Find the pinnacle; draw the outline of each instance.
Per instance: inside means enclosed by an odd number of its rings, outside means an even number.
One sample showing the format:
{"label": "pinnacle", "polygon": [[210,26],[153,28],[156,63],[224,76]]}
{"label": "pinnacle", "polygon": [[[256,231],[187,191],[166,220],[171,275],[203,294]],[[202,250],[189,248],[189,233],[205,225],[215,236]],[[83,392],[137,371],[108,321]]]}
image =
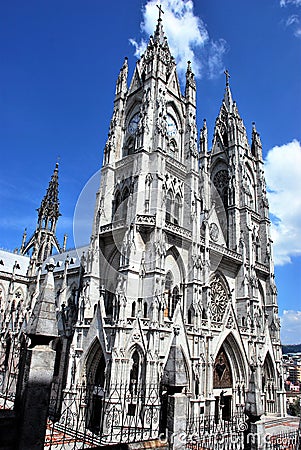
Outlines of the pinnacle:
{"label": "pinnacle", "polygon": [[163,28],[162,19],[160,18],[159,17],[156,28],[154,35],[154,40],[155,42],[159,42],[160,44],[164,44],[165,40],[165,37]]}
{"label": "pinnacle", "polygon": [[225,90],[224,101],[229,112],[233,111],[232,110],[233,102],[229,81],[230,75],[227,69],[226,71],[225,69],[224,73],[226,77],[226,86]]}
{"label": "pinnacle", "polygon": [[38,210],[39,212],[39,218],[45,217],[54,218],[58,218],[60,214],[59,212],[58,189],[58,162],[57,162],[52,176],[50,181],[45,195]]}

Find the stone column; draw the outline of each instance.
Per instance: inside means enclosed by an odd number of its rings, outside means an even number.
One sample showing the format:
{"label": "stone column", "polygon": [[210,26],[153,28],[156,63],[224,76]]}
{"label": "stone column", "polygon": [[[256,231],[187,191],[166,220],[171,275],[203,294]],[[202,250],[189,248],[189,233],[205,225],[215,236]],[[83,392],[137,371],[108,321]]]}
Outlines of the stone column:
{"label": "stone column", "polygon": [[264,424],[260,419],[264,411],[263,408],[261,398],[261,391],[258,384],[258,369],[256,365],[252,365],[251,368],[251,374],[249,384],[249,388],[247,393],[246,400],[245,412],[248,417],[248,427],[245,433],[245,439],[244,450],[264,450],[265,448],[264,435],[265,437],[265,428]]}
{"label": "stone column", "polygon": [[183,393],[177,393],[168,396],[167,428],[168,430],[168,442],[170,443],[170,447],[174,450],[182,450],[186,449],[186,432],[187,416],[188,400],[187,396]]}
{"label": "stone column", "polygon": [[50,395],[55,359],[55,351],[50,348],[50,342],[58,336],[56,317],[55,297],[53,272],[54,268],[54,262],[51,258],[47,267],[47,273],[44,284],[34,308],[26,330],[27,335],[30,343],[26,350],[24,360],[24,369],[20,374],[20,379],[18,380],[19,392],[16,404],[19,425],[18,442],[18,450],[43,450],[48,412]]}

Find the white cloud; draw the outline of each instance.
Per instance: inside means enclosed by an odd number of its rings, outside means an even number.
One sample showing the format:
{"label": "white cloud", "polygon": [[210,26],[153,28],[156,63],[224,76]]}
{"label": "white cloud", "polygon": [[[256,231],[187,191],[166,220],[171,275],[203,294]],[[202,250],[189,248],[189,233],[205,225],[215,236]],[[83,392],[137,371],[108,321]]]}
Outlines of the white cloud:
{"label": "white cloud", "polygon": [[292,15],[287,19],[286,24],[287,27],[292,25],[300,23],[299,22],[299,17],[295,14],[293,15]]}
{"label": "white cloud", "polygon": [[294,33],[295,37],[300,38],[301,38],[301,28],[296,28],[298,29],[295,29]]}
{"label": "white cloud", "polygon": [[212,41],[210,45],[208,63],[208,75],[210,79],[216,78],[217,75],[219,75],[224,72],[223,59],[223,57],[228,47],[226,41],[223,39],[221,39],[217,41]]}
{"label": "white cloud", "polygon": [[[300,16],[297,14],[293,14],[289,16],[285,22],[285,26],[288,27],[292,27],[294,31],[294,36],[300,39],[301,35],[301,27],[299,26],[300,20]],[[280,5],[281,7],[285,7],[289,5],[292,5],[293,7],[297,7],[301,6],[301,0],[280,0]]]}
{"label": "white cloud", "polygon": [[287,5],[291,4],[298,7],[299,6],[301,6],[301,0],[280,0],[280,6],[283,7],[287,6]]}
{"label": "white cloud", "polygon": [[272,148],[267,155],[265,165],[265,171],[268,190],[268,195],[272,217],[272,236],[274,243],[274,256],[276,265],[283,265],[291,262],[291,257],[301,255],[301,198],[300,194],[301,190],[301,145],[296,139],[290,143]]}
{"label": "white cloud", "polygon": [[300,38],[301,36],[301,28],[299,24],[300,24],[300,18],[298,15],[294,14],[287,18],[285,25],[287,27],[292,27],[294,31],[294,35],[295,37]]}
{"label": "white cloud", "polygon": [[[193,11],[193,0],[162,0],[161,3],[164,14],[162,15],[164,30],[167,37],[171,52],[177,63],[177,67],[180,78],[183,80],[187,67],[187,61],[191,61],[194,73],[198,78],[206,72],[210,78],[217,76],[224,70],[222,58],[226,50],[226,42],[222,39],[216,42],[210,41],[208,32],[204,23]],[[141,31],[147,38],[154,33],[158,17],[157,0],[149,0],[143,8],[143,20],[141,23]],[[135,47],[135,56],[140,57],[146,48],[147,42],[144,38],[139,42],[133,39],[130,39],[131,44]],[[207,58],[200,59],[200,54],[207,44],[209,48]]]}
{"label": "white cloud", "polygon": [[283,344],[297,344],[301,343],[301,311],[288,310],[284,310],[281,318],[280,316],[281,324],[281,340]]}

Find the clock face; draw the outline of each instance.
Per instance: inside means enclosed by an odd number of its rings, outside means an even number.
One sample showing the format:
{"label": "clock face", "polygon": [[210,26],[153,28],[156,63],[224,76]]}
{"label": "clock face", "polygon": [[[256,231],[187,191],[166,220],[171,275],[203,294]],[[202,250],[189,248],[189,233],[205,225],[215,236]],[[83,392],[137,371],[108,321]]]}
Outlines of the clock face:
{"label": "clock face", "polygon": [[177,132],[177,127],[176,123],[173,118],[169,115],[167,115],[167,133],[169,137],[175,136]]}
{"label": "clock face", "polygon": [[133,135],[134,134],[136,133],[140,119],[139,113],[136,113],[131,119],[129,123],[128,128],[129,133]]}
{"label": "clock face", "polygon": [[210,236],[213,241],[217,241],[219,236],[219,230],[217,225],[214,222],[210,224],[209,228],[209,232]]}

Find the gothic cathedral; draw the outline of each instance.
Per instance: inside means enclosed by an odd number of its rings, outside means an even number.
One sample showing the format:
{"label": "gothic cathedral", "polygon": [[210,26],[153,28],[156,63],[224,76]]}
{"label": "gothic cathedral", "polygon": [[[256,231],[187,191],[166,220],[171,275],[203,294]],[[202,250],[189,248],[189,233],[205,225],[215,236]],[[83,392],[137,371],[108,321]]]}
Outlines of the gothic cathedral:
{"label": "gothic cathedral", "polygon": [[[205,120],[198,138],[196,119],[196,85],[191,65],[187,64],[185,94],[181,93],[176,67],[160,19],[141,59],[137,61],[132,79],[128,84],[128,64],[126,58],[117,79],[113,113],[105,149],[99,189],[97,193],[92,235],[88,248],[66,253],[55,239],[55,226],[59,215],[57,193],[57,167],[43,203],[51,199],[51,207],[39,209],[39,223],[35,235],[20,249],[23,255],[33,248],[27,275],[30,279],[28,296],[34,301],[51,247],[55,246],[59,253],[54,256],[59,329],[61,337],[57,345],[57,358],[54,377],[60,392],[78,385],[92,386],[92,399],[88,406],[87,425],[90,430],[103,433],[108,442],[114,442],[122,416],[128,428],[143,422],[150,427],[150,436],[155,437],[163,430],[174,431],[176,417],[220,416],[225,419],[250,407],[260,414],[284,416],[284,400],[277,300],[261,142],[254,123],[250,145],[237,105],[233,100],[227,71],[225,92],[215,125],[212,149],[208,148],[207,128]],[[254,384],[260,395],[256,406],[249,401],[248,393]],[[35,276],[39,261],[43,263]]]}

